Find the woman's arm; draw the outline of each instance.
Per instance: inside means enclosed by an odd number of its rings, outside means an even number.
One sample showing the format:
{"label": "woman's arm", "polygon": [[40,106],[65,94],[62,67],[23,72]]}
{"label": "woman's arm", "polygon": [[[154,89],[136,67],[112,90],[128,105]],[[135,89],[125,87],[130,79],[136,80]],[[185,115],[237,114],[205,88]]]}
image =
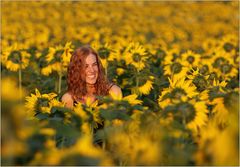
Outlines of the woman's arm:
{"label": "woman's arm", "polygon": [[110,95],[113,99],[118,100],[122,99],[122,93],[121,88],[116,85],[114,85],[110,88],[109,93]]}
{"label": "woman's arm", "polygon": [[73,101],[72,97],[70,93],[66,93],[62,96],[61,101],[65,103],[65,106],[69,108],[73,108]]}

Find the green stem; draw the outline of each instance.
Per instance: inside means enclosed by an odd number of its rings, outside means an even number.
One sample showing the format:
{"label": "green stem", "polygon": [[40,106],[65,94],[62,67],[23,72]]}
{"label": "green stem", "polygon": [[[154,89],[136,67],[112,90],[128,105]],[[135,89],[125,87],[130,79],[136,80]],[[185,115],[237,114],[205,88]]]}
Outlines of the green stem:
{"label": "green stem", "polygon": [[102,144],[102,149],[105,150],[106,146],[106,144],[104,140]]}
{"label": "green stem", "polygon": [[140,86],[139,85],[139,79],[137,74],[136,81],[136,87]]}
{"label": "green stem", "polygon": [[22,81],[22,70],[21,65],[20,63],[19,74],[19,88],[20,94],[20,98],[22,98],[22,83],[21,85]]}
{"label": "green stem", "polygon": [[[136,88],[138,91],[139,83],[139,70],[137,69],[136,82]],[[139,94],[139,91],[135,92],[138,94]]]}
{"label": "green stem", "polygon": [[61,91],[61,87],[62,77],[62,73],[60,73],[62,72],[58,73],[59,77],[58,84],[58,93],[62,92]]}
{"label": "green stem", "polygon": [[184,113],[182,112],[183,119],[182,120],[183,125],[186,126],[186,118]]}
{"label": "green stem", "polygon": [[108,77],[108,62],[106,57],[105,56],[106,62],[106,66],[105,70],[106,78]]}
{"label": "green stem", "polygon": [[61,143],[61,148],[65,147],[64,146],[64,143],[65,137],[63,137]]}
{"label": "green stem", "polygon": [[91,126],[91,136],[93,136],[94,132],[94,125],[93,124],[95,123],[92,123]]}

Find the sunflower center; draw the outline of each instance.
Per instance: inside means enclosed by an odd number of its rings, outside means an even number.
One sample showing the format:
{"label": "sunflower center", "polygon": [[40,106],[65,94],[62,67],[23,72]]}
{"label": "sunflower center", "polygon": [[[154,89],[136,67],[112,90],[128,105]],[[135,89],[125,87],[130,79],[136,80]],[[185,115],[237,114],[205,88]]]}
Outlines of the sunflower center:
{"label": "sunflower center", "polygon": [[139,62],[141,60],[141,56],[137,53],[134,53],[133,55],[133,59],[135,62]]}
{"label": "sunflower center", "polygon": [[196,115],[196,111],[193,105],[188,103],[181,103],[177,106],[178,112],[179,112],[177,116],[180,117],[180,121],[181,120],[185,123],[187,124],[188,123],[194,120],[194,119]]}
{"label": "sunflower center", "polygon": [[231,43],[227,42],[228,43],[225,43],[223,47],[226,52],[230,52],[234,47]]}
{"label": "sunflower center", "polygon": [[55,57],[55,61],[57,62],[61,62],[62,57],[61,59],[61,57],[63,53],[63,50],[57,50],[55,54],[54,53]]}
{"label": "sunflower center", "polygon": [[227,94],[226,94],[224,98],[224,105],[229,109],[231,109],[228,111],[232,112],[236,112],[237,114],[239,109],[238,105],[235,105],[239,103],[239,94],[236,92],[231,92]]}
{"label": "sunflower center", "polygon": [[191,55],[187,57],[187,61],[190,63],[193,63],[195,59],[192,55]]}
{"label": "sunflower center", "polygon": [[207,65],[203,65],[201,69],[200,70],[201,75],[202,74],[206,74],[209,70],[208,66]]}
{"label": "sunflower center", "polygon": [[225,61],[226,63],[226,60],[222,57],[218,57],[220,58],[217,58],[213,64],[213,67],[216,68],[220,67]]}
{"label": "sunflower center", "polygon": [[36,105],[36,112],[41,112],[41,107],[48,107],[49,105],[48,104],[49,100],[46,98],[38,98]]}
{"label": "sunflower center", "polygon": [[209,77],[209,80],[212,80],[217,79],[217,74],[214,72],[212,72]]}
{"label": "sunflower center", "polygon": [[223,64],[220,69],[222,73],[226,74],[230,72],[232,67],[230,66],[232,65],[227,64]]}
{"label": "sunflower center", "polygon": [[109,57],[110,53],[109,49],[103,47],[98,50],[99,56],[103,59],[107,59]]}
{"label": "sunflower center", "polygon": [[13,61],[12,62],[16,64],[20,64],[21,62],[21,53],[18,51],[14,51],[10,53],[9,60]]}
{"label": "sunflower center", "polygon": [[175,88],[172,92],[172,98],[177,99],[181,99],[181,97],[187,95],[185,91],[181,88]]}
{"label": "sunflower center", "polygon": [[193,81],[193,82],[197,88],[198,91],[202,91],[206,89],[207,85],[207,82],[203,76],[198,76],[194,78]]}
{"label": "sunflower center", "polygon": [[173,63],[171,66],[171,70],[174,74],[179,73],[182,69],[182,65],[179,63]]}

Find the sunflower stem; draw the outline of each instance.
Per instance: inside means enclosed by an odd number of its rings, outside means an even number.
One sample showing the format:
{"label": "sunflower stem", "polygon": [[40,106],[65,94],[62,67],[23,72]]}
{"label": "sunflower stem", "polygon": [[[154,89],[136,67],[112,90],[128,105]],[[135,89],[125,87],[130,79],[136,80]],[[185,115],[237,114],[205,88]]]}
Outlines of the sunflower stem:
{"label": "sunflower stem", "polygon": [[183,112],[182,116],[183,116],[182,122],[185,127],[186,125],[186,118]]}
{"label": "sunflower stem", "polygon": [[91,136],[93,136],[94,130],[93,121],[91,125],[90,124],[91,128]]}
{"label": "sunflower stem", "polygon": [[61,148],[65,147],[64,146],[64,143],[65,137],[63,136],[61,143]]}
{"label": "sunflower stem", "polygon": [[105,71],[106,79],[108,76],[108,64],[107,57],[108,56],[104,55],[106,62],[106,66]]}
{"label": "sunflower stem", "polygon": [[22,74],[21,65],[20,63],[19,74],[19,86],[20,96],[20,100],[22,97],[22,83],[21,85],[22,81]]}
{"label": "sunflower stem", "polygon": [[138,88],[139,86],[139,76],[138,78],[139,74],[139,70],[137,69],[136,82],[136,88],[137,92],[135,93],[139,94]]}
{"label": "sunflower stem", "polygon": [[102,144],[102,149],[105,150],[106,146],[106,144],[104,140]]}
{"label": "sunflower stem", "polygon": [[62,73],[60,73],[62,72],[58,73],[59,78],[58,83],[58,95],[61,91],[61,87],[62,77]]}

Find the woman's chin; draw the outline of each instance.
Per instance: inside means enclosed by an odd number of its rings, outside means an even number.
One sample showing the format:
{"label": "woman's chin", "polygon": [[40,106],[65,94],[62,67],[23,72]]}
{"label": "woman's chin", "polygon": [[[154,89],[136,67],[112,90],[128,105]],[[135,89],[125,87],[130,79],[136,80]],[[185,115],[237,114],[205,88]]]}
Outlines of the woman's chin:
{"label": "woman's chin", "polygon": [[90,80],[88,81],[87,79],[86,83],[90,85],[94,85],[96,82],[96,80]]}

